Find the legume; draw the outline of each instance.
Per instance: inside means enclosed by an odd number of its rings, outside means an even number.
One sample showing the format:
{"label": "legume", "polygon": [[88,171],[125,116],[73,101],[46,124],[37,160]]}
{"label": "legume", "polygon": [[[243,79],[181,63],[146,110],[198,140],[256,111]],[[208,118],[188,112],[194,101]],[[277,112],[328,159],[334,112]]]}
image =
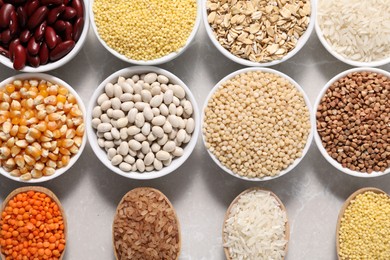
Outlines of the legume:
{"label": "legume", "polygon": [[339,238],[340,249],[339,252],[340,259],[390,259],[390,199],[388,195],[376,193],[370,191],[357,195],[346,209],[340,223]]}
{"label": "legume", "polygon": [[136,60],[151,60],[163,57],[171,53],[179,51],[185,44],[194,27],[197,13],[197,5],[196,0],[183,0],[179,1],[165,0],[134,0],[130,1],[122,0],[95,0],[93,6],[94,18],[99,36],[102,38],[109,47],[131,59]]}
{"label": "legume", "polygon": [[124,172],[135,171],[142,172],[147,171],[160,170],[165,166],[169,166],[174,158],[182,156],[184,152],[183,147],[191,140],[191,136],[195,128],[192,103],[186,99],[186,93],[182,87],[171,83],[168,77],[154,73],[134,75],[130,78],[119,77],[117,82],[107,84],[103,93],[97,98],[97,103],[92,112],[92,127],[97,130],[98,145],[106,150],[108,158],[114,166],[118,167]]}
{"label": "legume", "polygon": [[7,1],[11,3],[0,2],[0,53],[10,59],[13,65],[16,70],[21,70],[27,65],[35,67],[59,60],[69,53],[74,47],[81,35],[84,23],[82,0],[62,1],[38,1]]}
{"label": "legume", "polygon": [[72,156],[78,152],[81,145],[84,132],[83,114],[78,105],[75,97],[64,87],[45,80],[32,79],[30,80],[16,80],[0,89],[0,166],[14,177],[19,177],[23,180],[53,175],[57,169],[67,166]]}
{"label": "legume", "polygon": [[254,0],[207,0],[206,6],[208,15],[207,20],[211,27],[216,38],[221,45],[235,56],[255,62],[259,62],[263,63],[281,59],[288,53],[295,48],[297,42],[306,30],[310,21],[311,9],[311,2],[308,0],[290,0],[276,1]]}
{"label": "legume", "polygon": [[325,93],[321,100],[317,109],[317,129],[323,145],[329,155],[344,167],[356,171],[370,173],[374,171],[379,172],[384,172],[390,165],[390,135],[389,128],[390,120],[389,116],[390,112],[390,79],[384,75],[372,72],[355,72],[349,74],[333,83]]}
{"label": "legume", "polygon": [[160,192],[154,189],[148,188],[137,188],[126,194],[118,206],[113,225],[113,235],[115,251],[118,259],[178,259],[180,251],[180,234],[179,225],[174,208],[166,197]]}
{"label": "legume", "polygon": [[0,224],[1,228],[0,235],[0,240],[1,252],[5,255],[6,259],[59,259],[65,248],[66,241],[63,217],[58,205],[48,196],[43,192],[29,191],[27,192],[21,192],[11,199],[5,207],[1,215]]}
{"label": "legume", "polygon": [[207,147],[225,167],[237,174],[251,178],[256,177],[275,176],[292,164],[294,160],[302,156],[302,152],[306,144],[310,129],[310,121],[309,110],[304,100],[302,93],[286,79],[272,73],[266,73],[258,71],[242,73],[222,83],[211,97],[205,109],[203,132]]}

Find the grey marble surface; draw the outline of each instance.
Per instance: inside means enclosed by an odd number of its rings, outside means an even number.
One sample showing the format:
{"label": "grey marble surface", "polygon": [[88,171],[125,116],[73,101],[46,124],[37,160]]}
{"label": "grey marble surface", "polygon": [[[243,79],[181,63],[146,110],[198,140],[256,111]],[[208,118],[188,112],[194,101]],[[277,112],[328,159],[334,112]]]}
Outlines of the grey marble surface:
{"label": "grey marble surface", "polygon": [[[155,187],[165,193],[177,210],[182,230],[182,251],[180,259],[202,260],[211,259],[224,259],[221,236],[221,228],[226,209],[235,196],[247,188],[257,186],[271,190],[277,194],[286,206],[291,227],[291,236],[287,260],[302,259],[336,259],[335,242],[335,230],[338,213],[344,200],[358,188],[371,186],[378,187],[390,193],[390,175],[371,179],[365,179],[348,176],[336,170],[323,158],[314,143],[300,165],[286,175],[268,182],[253,183],[237,179],[223,172],[209,157],[199,137],[197,146],[186,163],[170,175],[152,181],[138,181],[127,179],[111,172],[102,165],[88,144],[78,162],[66,173],[58,178],[42,184],[55,192],[63,204],[68,218],[69,232],[65,260],[101,260],[114,259],[111,235],[111,226],[116,206],[125,193],[135,187],[144,186]],[[217,51],[201,26],[194,42],[182,56],[161,66],[179,76],[193,92],[201,108],[210,89],[220,80],[228,74],[243,67],[230,61]],[[63,67],[49,73],[66,81],[76,89],[86,104],[94,90],[107,76],[120,69],[130,66],[114,57],[99,44],[91,29],[87,41],[77,57]],[[350,67],[339,62],[327,53],[314,33],[307,44],[298,54],[288,61],[272,68],[282,71],[297,81],[304,88],[313,104],[320,90],[329,79]],[[23,185],[0,176],[0,203],[14,189]],[[0,65],[0,81],[15,74],[12,70]],[[381,68],[389,70],[390,65]]]}

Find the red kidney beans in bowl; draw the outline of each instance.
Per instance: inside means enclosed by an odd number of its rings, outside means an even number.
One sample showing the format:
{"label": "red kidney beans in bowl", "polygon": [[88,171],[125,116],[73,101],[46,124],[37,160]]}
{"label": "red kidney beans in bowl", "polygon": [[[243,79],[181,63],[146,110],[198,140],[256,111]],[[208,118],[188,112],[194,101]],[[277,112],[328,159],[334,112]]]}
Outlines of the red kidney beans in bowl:
{"label": "red kidney beans in bowl", "polygon": [[35,67],[59,60],[69,53],[74,47],[81,35],[84,24],[84,12],[82,0],[0,0],[0,54],[5,56],[10,59],[15,70],[20,70],[27,66]]}

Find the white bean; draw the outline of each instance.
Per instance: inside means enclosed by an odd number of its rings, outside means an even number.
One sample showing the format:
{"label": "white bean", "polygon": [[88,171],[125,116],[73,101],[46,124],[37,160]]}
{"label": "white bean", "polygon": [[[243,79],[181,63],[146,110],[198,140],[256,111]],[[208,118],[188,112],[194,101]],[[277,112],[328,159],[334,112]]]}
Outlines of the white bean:
{"label": "white bean", "polygon": [[177,117],[178,116],[173,115],[169,115],[168,118],[168,122],[173,126],[171,127],[178,128],[180,123]]}
{"label": "white bean", "polygon": [[110,123],[103,123],[99,124],[97,128],[98,132],[103,132],[101,133],[107,132],[111,130],[112,126]]}
{"label": "white bean", "polygon": [[180,129],[177,134],[176,138],[178,142],[182,143],[185,139],[186,135],[186,131],[184,129]]}
{"label": "white bean", "polygon": [[173,129],[171,123],[170,125],[169,121],[166,121],[164,125],[163,124],[163,128],[164,132],[168,134],[172,132]]}
{"label": "white bean", "polygon": [[156,73],[149,73],[145,75],[144,80],[146,83],[151,84],[156,81],[158,77]]}
{"label": "white bean", "polygon": [[120,99],[118,97],[114,97],[116,98],[113,98],[109,101],[111,101],[111,107],[114,109],[120,109],[121,103]]}
{"label": "white bean", "polygon": [[177,135],[177,131],[176,130],[172,130],[171,133],[170,132],[168,136],[170,140],[174,140],[175,139]]}
{"label": "white bean", "polygon": [[173,152],[175,150],[176,146],[175,142],[173,141],[169,141],[163,146],[163,150],[169,153]]}
{"label": "white bean", "polygon": [[115,139],[120,139],[120,133],[118,129],[116,128],[112,128],[111,131],[112,137]]}
{"label": "white bean", "polygon": [[121,156],[125,156],[127,155],[129,150],[129,146],[127,142],[123,141],[118,148],[118,154],[123,155]]}
{"label": "white bean", "polygon": [[137,170],[137,169],[135,162],[132,166],[131,170],[132,172],[136,172]]}
{"label": "white bean", "polygon": [[156,116],[160,115],[160,110],[157,108],[152,108],[152,112],[154,116]]}
{"label": "white bean", "polygon": [[103,138],[104,134],[105,133],[97,132],[96,134],[98,138]]}
{"label": "white bean", "polygon": [[169,81],[168,77],[167,77],[163,75],[158,75],[157,79],[159,83],[163,84],[167,84]]}
{"label": "white bean", "polygon": [[161,93],[161,89],[160,85],[156,86],[153,86],[154,83],[153,82],[151,92],[152,96],[160,95]]}
{"label": "white bean", "polygon": [[152,152],[155,153],[156,153],[161,150],[161,146],[156,143],[153,143],[151,147]]}
{"label": "white bean", "polygon": [[176,115],[176,110],[177,110],[175,105],[172,103],[170,103],[168,108],[169,112],[169,114],[174,115]]}
{"label": "white bean", "polygon": [[103,137],[106,139],[104,140],[112,141],[113,139],[111,132],[105,132],[103,135]]}
{"label": "white bean", "polygon": [[166,90],[166,91],[163,96],[164,103],[167,105],[171,104],[173,100],[173,91],[170,89]]}
{"label": "white bean", "polygon": [[126,79],[122,76],[119,76],[117,82],[117,83],[121,83],[125,82]]}
{"label": "white bean", "polygon": [[171,156],[168,152],[164,151],[158,151],[156,154],[156,158],[161,161],[168,160]]}
{"label": "white bean", "polygon": [[123,162],[119,164],[120,171],[121,170],[125,172],[127,172],[131,171],[132,166],[129,164],[125,162]]}
{"label": "white bean", "polygon": [[181,129],[185,129],[186,125],[186,123],[183,118],[179,117],[178,116],[179,124],[179,128]]}
{"label": "white bean", "polygon": [[94,118],[93,120],[92,118],[91,124],[94,129],[97,129],[97,127],[101,122],[102,121],[98,118]]}
{"label": "white bean", "polygon": [[133,82],[137,82],[140,78],[139,75],[133,75],[131,78],[131,79]]}
{"label": "white bean", "polygon": [[184,150],[180,147],[176,147],[174,151],[172,153],[173,156],[179,157],[183,155],[184,154]]}
{"label": "white bean", "polygon": [[128,116],[128,119],[129,123],[133,124],[135,122],[136,116],[138,112],[139,111],[135,108],[132,108],[129,112],[127,118]]}
{"label": "white bean", "polygon": [[121,86],[117,84],[115,84],[114,87],[114,95],[116,98],[120,98],[123,93]]}
{"label": "white bean", "polygon": [[151,127],[150,123],[148,123],[146,122],[142,128],[141,131],[144,136],[148,136],[151,131]]}
{"label": "white bean", "polygon": [[144,159],[144,162],[146,166],[148,166],[152,164],[153,164],[153,162],[155,158],[154,153],[152,152],[148,152],[150,153],[147,153]]}
{"label": "white bean", "polygon": [[133,89],[135,94],[140,94],[142,90],[142,82],[138,81],[138,82],[134,84]]}
{"label": "white bean", "polygon": [[184,88],[178,85],[173,85],[171,89],[173,90],[174,96],[175,96],[180,99],[186,98],[185,97],[185,90],[183,89]]}
{"label": "white bean", "polygon": [[124,117],[117,120],[117,128],[121,128],[126,127],[128,123],[128,118],[126,117]]}
{"label": "white bean", "polygon": [[121,104],[121,110],[125,112],[127,112],[131,110],[134,106],[134,102],[130,101],[129,102],[125,102]]}
{"label": "white bean", "polygon": [[105,92],[108,97],[111,98],[114,96],[114,87],[112,83],[107,83],[105,86]]}
{"label": "white bean", "polygon": [[149,103],[151,101],[152,97],[152,95],[150,91],[143,89],[141,92],[142,101],[145,102]]}
{"label": "white bean", "polygon": [[172,156],[170,156],[169,159],[165,160],[162,161],[163,165],[166,167],[170,165],[172,161]]}
{"label": "white bean", "polygon": [[127,130],[128,135],[133,136],[141,132],[141,129],[136,126],[132,125],[134,126],[130,126]]}
{"label": "white bean", "polygon": [[127,140],[128,136],[127,132],[128,130],[128,129],[124,127],[125,128],[121,128],[119,134],[120,132],[120,139],[123,140]]}
{"label": "white bean", "polygon": [[102,115],[102,111],[100,106],[95,106],[92,112],[93,119],[94,118],[98,118]]}
{"label": "white bean", "polygon": [[136,102],[134,106],[139,110],[137,111],[143,111],[146,107],[151,106],[147,103],[143,102]]}
{"label": "white bean", "polygon": [[135,163],[135,158],[134,157],[130,155],[126,155],[124,158],[124,161],[127,163],[131,164]]}
{"label": "white bean", "polygon": [[106,113],[109,118],[113,118],[113,111],[115,111],[111,108],[107,109]]}
{"label": "white bean", "polygon": [[133,97],[133,102],[137,103],[135,102],[141,102],[142,100],[142,98],[140,94],[134,94]]}
{"label": "white bean", "polygon": [[111,121],[107,114],[102,114],[100,117],[102,123],[110,123]]}
{"label": "white bean", "polygon": [[150,106],[152,107],[156,107],[156,108],[160,106],[163,100],[163,96],[161,95],[157,95],[153,97],[150,101]]}
{"label": "white bean", "polygon": [[157,137],[158,138],[160,138],[164,136],[164,130],[159,126],[154,126],[153,125],[152,130],[153,135]]}
{"label": "white bean", "polygon": [[109,100],[109,98],[106,93],[104,93],[100,95],[97,100],[97,104],[101,106],[103,103],[104,102],[108,100]]}
{"label": "white bean", "polygon": [[159,106],[160,114],[164,116],[165,116],[165,117],[169,115],[169,110],[167,106],[163,103]]}
{"label": "white bean", "polygon": [[188,134],[192,134],[195,128],[195,122],[193,118],[189,118],[187,121],[185,129]]}
{"label": "white bean", "polygon": [[132,101],[133,97],[133,95],[129,93],[125,93],[121,95],[119,99],[120,99],[121,102],[125,102]]}
{"label": "white bean", "polygon": [[139,141],[134,140],[130,140],[128,143],[130,149],[134,151],[137,151],[141,149],[142,147],[141,143],[137,142]]}
{"label": "white bean", "polygon": [[144,125],[145,121],[145,119],[143,113],[137,113],[137,114],[135,118],[135,125],[140,128]]}
{"label": "white bean", "polygon": [[154,166],[152,165],[148,166],[146,166],[145,169],[145,171],[150,172],[154,170]]}
{"label": "white bean", "polygon": [[117,110],[113,110],[112,115],[113,118],[115,119],[119,119],[125,117],[125,114],[122,110],[118,109]]}
{"label": "white bean", "polygon": [[134,136],[134,138],[135,140],[139,142],[142,142],[146,140],[148,138],[146,136],[141,133],[137,134]]}
{"label": "white bean", "polygon": [[134,88],[133,90],[132,85],[134,85],[134,82],[131,83],[133,84],[129,84],[129,81],[128,83],[126,79],[126,82],[117,83],[120,85],[118,86],[121,86],[123,92],[126,93],[133,94],[134,92]]}
{"label": "white bean", "polygon": [[165,144],[168,140],[168,135],[167,134],[163,134],[165,135],[161,138],[157,140],[157,143],[161,146],[165,145]]}
{"label": "white bean", "polygon": [[164,116],[160,115],[155,117],[154,117],[151,122],[153,122],[151,123],[155,126],[163,126],[166,120],[166,118]]}
{"label": "white bean", "polygon": [[103,138],[99,138],[98,141],[98,143],[99,147],[104,148],[105,146],[105,140]]}
{"label": "white bean", "polygon": [[145,107],[143,111],[144,116],[146,121],[151,121],[153,119],[154,115],[151,108],[149,107]]}
{"label": "white bean", "polygon": [[154,168],[157,170],[161,170],[163,167],[163,165],[161,161],[155,158],[153,164]]}
{"label": "white bean", "polygon": [[136,164],[137,170],[140,172],[144,172],[145,170],[145,165],[143,160],[141,159],[137,159]]}
{"label": "white bean", "polygon": [[184,111],[183,107],[182,106],[178,106],[176,110],[176,115],[180,117],[181,116],[183,115]]}
{"label": "white bean", "polygon": [[109,100],[105,100],[100,106],[102,111],[105,111],[109,109],[110,107],[111,109],[111,101]]}
{"label": "white bean", "polygon": [[180,101],[179,98],[178,98],[175,96],[173,96],[173,101],[172,99],[173,104],[176,104],[174,105],[179,106],[180,105]]}
{"label": "white bean", "polygon": [[115,148],[110,148],[109,150],[108,148],[107,155],[109,160],[111,161],[113,157],[117,154],[117,152]]}
{"label": "white bean", "polygon": [[186,133],[186,136],[183,142],[184,144],[188,143],[191,139],[191,135],[190,135]]}
{"label": "white bean", "polygon": [[170,88],[166,85],[168,84],[161,84],[160,86],[163,93],[164,93]]}
{"label": "white bean", "polygon": [[118,154],[114,156],[111,161],[111,164],[115,166],[119,165],[123,160],[123,157],[120,155]]}
{"label": "white bean", "polygon": [[157,138],[153,133],[150,133],[147,138],[148,141],[151,142],[155,141]]}
{"label": "white bean", "polygon": [[143,141],[141,145],[142,145],[141,152],[146,155],[146,154],[150,152],[150,145],[148,141]]}
{"label": "white bean", "polygon": [[118,139],[119,140],[113,140],[115,146],[119,146],[121,144],[122,140]]}
{"label": "white bean", "polygon": [[104,141],[104,147],[107,149],[112,148],[116,145],[111,141]]}

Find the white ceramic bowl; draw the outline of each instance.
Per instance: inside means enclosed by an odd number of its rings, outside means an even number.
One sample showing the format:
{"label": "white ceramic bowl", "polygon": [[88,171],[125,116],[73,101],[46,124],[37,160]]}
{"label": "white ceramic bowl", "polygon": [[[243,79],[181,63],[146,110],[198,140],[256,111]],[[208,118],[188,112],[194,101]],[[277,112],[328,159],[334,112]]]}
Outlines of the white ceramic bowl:
{"label": "white ceramic bowl", "polygon": [[[311,124],[310,132],[307,139],[306,144],[302,152],[302,156],[294,161],[290,166],[283,170],[276,176],[268,176],[261,178],[252,178],[240,175],[234,172],[222,164],[215,155],[206,148],[207,151],[210,156],[217,165],[226,172],[233,176],[243,180],[252,181],[265,181],[277,178],[288,173],[289,172],[298,165],[306,154],[311,144],[313,136],[313,114],[310,102],[306,94],[300,85],[295,81],[291,78],[285,74],[273,69],[267,68],[255,67],[247,68],[236,71],[228,75],[218,82],[213,88],[209,94],[203,106],[201,117],[201,127],[203,130],[203,126],[205,114],[205,110],[207,107],[209,101],[216,91],[217,91],[221,84],[231,79],[240,74],[246,73],[252,71],[260,71],[266,73],[271,73],[279,76],[286,79],[299,90],[302,94],[307,107],[308,107]],[[202,138],[205,148],[206,146],[206,140],[202,130]]]}
{"label": "white ceramic bowl", "polygon": [[[0,83],[0,88],[6,87],[5,85],[14,81],[14,80],[37,79],[45,80],[50,82],[55,83],[68,89],[70,93],[76,97],[79,107],[83,114],[83,120],[85,124],[86,118],[86,110],[81,98],[73,88],[69,84],[62,80],[56,77],[47,74],[39,73],[23,73],[25,74],[20,74],[6,79]],[[69,164],[65,167],[56,170],[54,174],[50,176],[43,176],[37,179],[32,179],[28,181],[22,181],[19,177],[15,177],[11,176],[9,172],[7,172],[0,166],[0,174],[10,179],[21,182],[30,183],[39,183],[51,180],[61,175],[71,168],[76,162],[79,158],[83,151],[84,150],[87,139],[86,133],[84,132],[82,143],[79,149],[78,153],[71,157]]]}
{"label": "white ceramic bowl", "polygon": [[313,30],[316,16],[317,4],[316,0],[311,0],[311,12],[310,21],[308,27],[304,33],[299,39],[297,43],[296,47],[289,52],[281,59],[268,62],[254,62],[247,59],[241,58],[234,55],[220,44],[214,35],[211,27],[207,20],[208,15],[207,14],[206,4],[207,0],[202,0],[202,9],[203,19],[206,31],[210,39],[217,49],[225,56],[231,60],[242,65],[247,66],[253,66],[262,67],[273,66],[283,62],[289,59],[301,50],[308,40]]}
{"label": "white ceramic bowl", "polygon": [[[85,0],[83,0],[84,14],[84,24],[82,33],[79,39],[76,43],[73,49],[67,55],[60,59],[54,62],[50,62],[44,65],[41,65],[35,68],[27,65],[19,71],[24,72],[44,72],[53,70],[58,68],[64,65],[74,58],[79,52],[85,43],[88,32],[89,27],[89,23],[88,4]],[[1,63],[10,68],[13,69],[13,64],[10,59],[0,54],[0,63]]]}
{"label": "white ceramic bowl", "polygon": [[356,67],[376,67],[384,65],[388,63],[390,63],[390,57],[381,60],[368,62],[362,62],[349,59],[345,57],[339,53],[334,50],[334,49],[328,42],[324,37],[318,21],[318,17],[317,15],[315,26],[315,30],[318,37],[320,41],[326,50],[334,57],[340,61],[346,64]]}
{"label": "white ceramic bowl", "polygon": [[90,0],[90,5],[89,10],[91,22],[92,27],[95,34],[101,44],[113,55],[121,60],[132,64],[141,65],[157,65],[168,62],[176,58],[180,55],[189,47],[191,43],[194,39],[197,32],[199,28],[201,17],[200,5],[201,5],[200,0],[196,0],[197,2],[197,15],[194,26],[191,33],[188,38],[185,45],[176,52],[173,52],[165,56],[156,59],[150,60],[137,60],[131,59],[120,53],[108,46],[104,40],[100,36],[98,32],[96,24],[94,18],[93,8],[94,0]]}
{"label": "white ceramic bowl", "polygon": [[316,117],[316,113],[321,100],[324,95],[330,86],[339,79],[344,77],[350,73],[367,71],[382,74],[390,78],[390,73],[386,71],[379,69],[373,68],[364,67],[360,68],[356,68],[345,71],[337,75],[327,82],[319,94],[314,105],[315,113],[313,113],[314,119],[313,117],[314,127],[314,138],[317,145],[321,153],[329,163],[333,165],[338,170],[353,176],[366,178],[382,176],[386,174],[390,173],[390,167],[384,172],[373,172],[369,174],[367,173],[355,171],[351,170],[352,169],[342,167],[342,165],[330,156],[326,150],[323,145],[320,137],[317,131]]}
{"label": "white ceramic bowl", "polygon": [[[195,147],[199,133],[200,119],[199,110],[195,99],[189,88],[175,75],[161,68],[149,66],[134,66],[117,71],[104,80],[97,88],[94,92],[88,105],[87,118],[87,133],[90,144],[94,152],[100,161],[108,168],[112,171],[122,176],[132,179],[145,180],[157,178],[164,176],[172,172],[182,165],[189,157]],[[96,131],[91,125],[92,117],[92,110],[97,104],[96,102],[98,97],[104,92],[104,88],[107,83],[116,83],[119,76],[122,76],[128,78],[136,74],[150,73],[148,72],[155,72],[155,73],[167,76],[172,84],[177,84],[183,87],[186,93],[186,98],[192,103],[193,109],[193,116],[195,123],[195,129],[192,135],[190,142],[183,147],[185,153],[180,157],[175,157],[170,165],[161,169],[148,172],[124,172],[116,166],[113,166],[108,158],[105,150],[98,145]]]}

